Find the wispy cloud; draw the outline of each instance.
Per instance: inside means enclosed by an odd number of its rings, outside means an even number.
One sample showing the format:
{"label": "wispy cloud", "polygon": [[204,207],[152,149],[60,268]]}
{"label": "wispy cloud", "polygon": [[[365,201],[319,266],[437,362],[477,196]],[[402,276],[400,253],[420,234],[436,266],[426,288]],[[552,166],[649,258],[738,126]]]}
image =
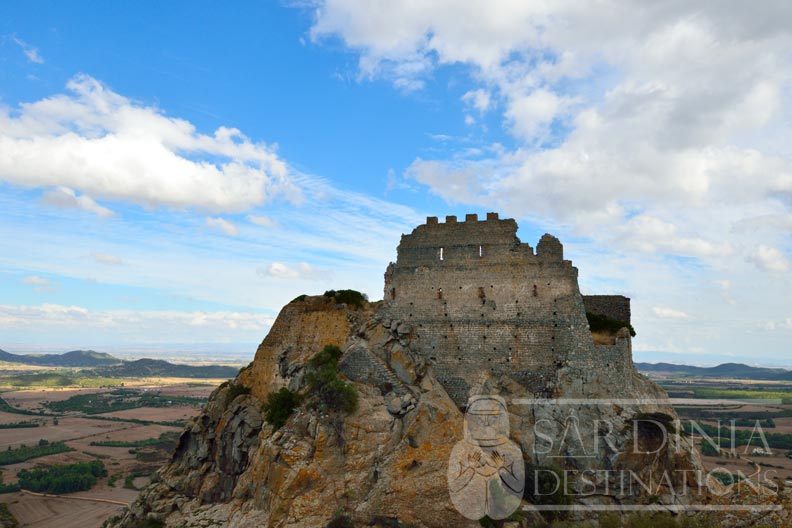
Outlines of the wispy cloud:
{"label": "wispy cloud", "polygon": [[12,38],[13,42],[17,44],[22,50],[28,61],[34,63],[38,64],[42,64],[45,62],[43,58],[39,53],[38,49],[34,47],[22,40],[14,36]]}
{"label": "wispy cloud", "polygon": [[221,342],[228,337],[228,332],[233,332],[238,338],[258,340],[269,328],[274,320],[272,316],[251,312],[227,311],[168,311],[92,310],[76,305],[43,304],[34,306],[0,305],[0,327],[9,332],[15,332],[31,327],[42,333],[57,331],[65,327],[70,333],[83,335],[83,342],[89,344],[96,339],[104,339],[114,333],[121,333],[129,337],[130,341],[149,342],[155,335],[162,343],[191,341],[197,339]]}
{"label": "wispy cloud", "polygon": [[277,226],[277,222],[271,218],[266,216],[254,215],[248,215],[247,217],[248,221],[254,224],[259,226],[268,228]]}
{"label": "wispy cloud", "polygon": [[670,308],[664,307],[653,307],[652,312],[658,317],[668,319],[687,319],[689,318],[688,314],[682,311]]}
{"label": "wispy cloud", "polygon": [[330,272],[326,270],[317,269],[308,264],[303,262],[291,266],[281,262],[274,262],[265,267],[257,269],[257,273],[261,276],[266,277],[272,277],[277,279],[300,280],[318,280],[330,277]]}
{"label": "wispy cloud", "polygon": [[230,221],[222,218],[215,218],[211,217],[206,219],[205,224],[209,228],[217,230],[229,236],[233,236],[234,237],[239,236],[239,231],[236,225]]}
{"label": "wispy cloud", "polygon": [[38,276],[28,276],[23,279],[23,283],[33,286],[35,291],[40,292],[52,292],[56,291],[59,287],[57,283],[52,283],[49,279]]}
{"label": "wispy cloud", "polygon": [[124,264],[124,261],[119,257],[115,255],[106,253],[99,252],[95,252],[90,254],[91,258],[98,263],[114,266],[119,266]]}
{"label": "wispy cloud", "polygon": [[97,203],[90,197],[84,194],[79,195],[72,189],[65,187],[59,187],[55,189],[46,191],[42,196],[42,201],[46,204],[62,208],[71,209],[79,209],[94,213],[102,218],[106,218],[116,216],[113,211]]}

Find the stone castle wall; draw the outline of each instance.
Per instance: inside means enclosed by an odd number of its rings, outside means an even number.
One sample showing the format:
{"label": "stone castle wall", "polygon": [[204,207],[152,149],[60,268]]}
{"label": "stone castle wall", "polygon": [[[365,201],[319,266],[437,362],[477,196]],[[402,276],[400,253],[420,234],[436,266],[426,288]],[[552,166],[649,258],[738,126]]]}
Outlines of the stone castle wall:
{"label": "stone castle wall", "polygon": [[512,378],[538,395],[550,395],[559,369],[566,366],[583,371],[608,365],[630,364],[630,339],[620,339],[611,347],[594,346],[577,280],[577,269],[563,257],[563,246],[554,236],[544,234],[535,251],[516,236],[517,224],[513,219],[501,220],[496,213],[488,213],[485,221],[468,214],[464,223],[448,216],[443,224],[433,217],[407,235],[403,235],[397,253],[397,259],[386,271],[384,312],[392,319],[408,324],[419,350],[432,366],[436,376],[457,403],[464,403],[473,389],[488,376]]}
{"label": "stone castle wall", "polygon": [[631,319],[630,299],[621,295],[584,295],[583,300],[586,311],[596,314],[606,316],[619,321],[630,323]]}

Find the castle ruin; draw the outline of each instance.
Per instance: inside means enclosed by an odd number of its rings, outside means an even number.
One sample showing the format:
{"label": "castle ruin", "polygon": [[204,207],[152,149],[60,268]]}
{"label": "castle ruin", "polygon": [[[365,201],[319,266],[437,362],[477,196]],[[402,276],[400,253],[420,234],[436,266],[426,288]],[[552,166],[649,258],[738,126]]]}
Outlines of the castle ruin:
{"label": "castle ruin", "polygon": [[444,223],[433,216],[401,239],[395,263],[390,264],[385,274],[383,313],[393,320],[410,328],[412,343],[427,362],[454,401],[462,405],[485,378],[511,378],[539,397],[551,396],[561,369],[571,370],[584,384],[588,372],[607,370],[616,377],[624,369],[632,369],[630,334],[621,331],[614,345],[594,345],[586,317],[587,305],[591,310],[629,323],[629,299],[621,296],[592,296],[585,301],[578,288],[578,271],[569,260],[564,260],[562,244],[554,236],[544,234],[535,249],[517,238],[517,223],[512,219],[500,219],[497,213],[488,213],[483,221],[471,213],[461,222],[454,216],[447,216]]}

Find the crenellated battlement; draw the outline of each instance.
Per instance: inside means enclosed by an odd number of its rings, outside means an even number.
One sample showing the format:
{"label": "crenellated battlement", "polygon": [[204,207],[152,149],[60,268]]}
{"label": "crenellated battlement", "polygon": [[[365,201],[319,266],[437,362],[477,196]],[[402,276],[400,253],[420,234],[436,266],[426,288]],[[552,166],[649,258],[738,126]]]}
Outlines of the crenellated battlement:
{"label": "crenellated battlement", "polygon": [[[485,222],[499,221],[499,213],[495,212],[487,212],[485,220],[478,220],[478,215],[475,213],[465,215],[464,223]],[[434,226],[445,225],[440,223],[437,216],[428,216],[424,225],[429,226]],[[459,223],[455,215],[447,215],[445,218],[445,224],[455,224]]]}
{"label": "crenellated battlement", "polygon": [[563,247],[558,239],[546,233],[538,243],[535,254],[533,247],[526,243],[521,242],[517,235],[518,226],[514,219],[500,219],[498,213],[489,212],[484,220],[479,220],[478,214],[466,214],[464,222],[459,222],[456,216],[450,215],[445,217],[445,222],[439,222],[438,217],[427,217],[427,223],[416,227],[410,234],[402,235],[401,242],[397,249],[397,259],[393,267],[398,270],[405,268],[410,269],[420,266],[445,266],[449,265],[486,266],[496,263],[509,262],[516,265],[515,258],[525,265],[539,264],[541,262],[562,264],[571,268],[571,262],[563,260]]}

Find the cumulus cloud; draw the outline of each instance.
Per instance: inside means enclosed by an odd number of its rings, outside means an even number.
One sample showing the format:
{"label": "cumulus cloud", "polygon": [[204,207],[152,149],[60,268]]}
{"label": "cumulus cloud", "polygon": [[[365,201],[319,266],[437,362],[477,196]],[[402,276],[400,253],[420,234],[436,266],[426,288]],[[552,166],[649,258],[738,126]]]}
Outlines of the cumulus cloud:
{"label": "cumulus cloud", "polygon": [[0,181],[30,188],[58,188],[62,194],[84,193],[85,198],[123,200],[151,207],[196,208],[215,212],[242,211],[263,203],[278,194],[296,202],[301,200],[300,190],[290,178],[287,167],[271,146],[251,140],[235,128],[220,127],[211,135],[200,134],[189,121],[164,115],[159,109],[139,103],[116,93],[96,79],[86,75],[77,75],[67,83],[67,93],[24,104],[15,109],[0,106]]}
{"label": "cumulus cloud", "polygon": [[[360,69],[368,75],[393,79],[398,65],[420,63],[423,67],[400,70],[402,75],[427,80],[433,70],[451,64],[467,66],[477,87],[465,92],[466,121],[475,122],[470,111],[489,107],[493,97],[502,102],[504,130],[513,135],[514,148],[486,158],[416,159],[405,173],[445,200],[495,208],[519,217],[542,217],[600,242],[622,244],[626,249],[638,246],[638,236],[612,235],[626,224],[645,231],[660,230],[661,240],[644,239],[643,250],[715,260],[746,252],[751,246],[737,227],[742,220],[772,215],[742,224],[745,230],[760,222],[779,230],[788,225],[792,180],[792,147],[774,138],[783,137],[792,112],[789,95],[792,84],[792,60],[785,50],[792,46],[792,12],[786,2],[768,2],[761,11],[737,2],[631,2],[627,1],[527,2],[517,0],[368,4],[345,0],[328,0],[320,3],[311,33],[315,41],[337,36],[360,56]],[[788,253],[769,229],[760,242]]]}
{"label": "cumulus cloud", "polygon": [[12,37],[13,42],[19,46],[30,63],[43,64],[45,61],[39,53],[38,49],[30,45],[24,41],[16,37]]}
{"label": "cumulus cloud", "polygon": [[225,219],[221,218],[215,218],[211,217],[206,219],[205,225],[209,228],[220,231],[229,236],[233,236],[235,237],[239,235],[239,231],[235,224]]}
{"label": "cumulus cloud", "polygon": [[109,209],[99,204],[87,195],[79,195],[72,189],[65,187],[58,187],[58,188],[46,191],[41,198],[44,203],[54,206],[67,209],[79,209],[94,213],[101,218],[113,217],[115,213]]}
{"label": "cumulus cloud", "polygon": [[789,269],[790,265],[789,261],[778,249],[764,245],[759,245],[749,258],[749,260],[762,270],[781,273],[786,273]]}
{"label": "cumulus cloud", "polygon": [[548,127],[568,109],[573,102],[570,98],[560,96],[549,90],[540,88],[524,95],[510,98],[506,114],[506,118],[511,124],[512,131],[514,135],[528,142],[545,139],[550,133]]}
{"label": "cumulus cloud", "polygon": [[33,286],[35,291],[40,292],[52,292],[58,290],[58,285],[50,281],[49,279],[38,276],[28,276],[23,279],[23,283]]}
{"label": "cumulus cloud", "polygon": [[655,316],[662,318],[669,319],[687,319],[689,318],[688,314],[682,311],[677,310],[665,307],[654,307],[652,310]]}
{"label": "cumulus cloud", "polygon": [[633,250],[650,253],[660,253],[676,255],[701,257],[728,256],[736,251],[730,243],[716,243],[693,237],[686,237],[680,233],[680,229],[676,224],[646,215],[641,215],[632,218],[621,226],[615,228],[616,238],[621,246]]}
{"label": "cumulus cloud", "polygon": [[278,279],[299,280],[319,280],[328,276],[328,271],[317,269],[308,264],[303,262],[296,265],[292,266],[279,262],[273,262],[265,268],[258,268],[257,273],[263,277],[270,277]]}

